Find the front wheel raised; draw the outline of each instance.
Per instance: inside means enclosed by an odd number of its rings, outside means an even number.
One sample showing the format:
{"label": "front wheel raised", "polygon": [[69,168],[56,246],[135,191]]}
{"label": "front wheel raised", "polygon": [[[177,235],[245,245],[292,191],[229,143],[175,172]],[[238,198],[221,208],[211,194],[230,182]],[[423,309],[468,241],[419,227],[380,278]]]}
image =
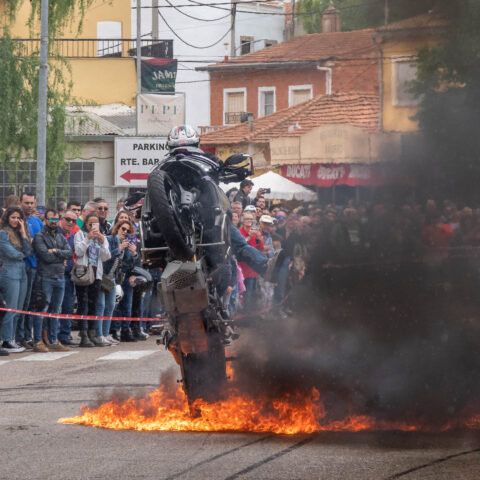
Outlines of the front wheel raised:
{"label": "front wheel raised", "polygon": [[152,212],[167,244],[176,259],[183,261],[188,261],[193,258],[195,251],[195,232],[192,220],[182,215],[180,201],[181,203],[181,191],[179,185],[164,171],[156,169],[150,174],[147,181],[148,194],[150,198]]}

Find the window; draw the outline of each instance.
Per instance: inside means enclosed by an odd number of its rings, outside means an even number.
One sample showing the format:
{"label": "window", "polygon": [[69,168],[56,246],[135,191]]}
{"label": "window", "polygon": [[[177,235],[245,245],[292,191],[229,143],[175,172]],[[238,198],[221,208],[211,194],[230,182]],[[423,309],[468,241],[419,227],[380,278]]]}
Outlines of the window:
{"label": "window", "polygon": [[299,85],[297,86],[289,86],[289,106],[293,106],[303,102],[311,99],[313,95],[313,89],[312,85]]}
{"label": "window", "polygon": [[118,40],[122,38],[122,27],[121,22],[107,21],[102,22],[97,22],[97,57],[120,57],[122,53],[122,42]]}
{"label": "window", "polygon": [[241,36],[240,39],[240,54],[243,55],[251,53],[253,51],[253,47],[254,37],[250,36]]}
{"label": "window", "polygon": [[392,104],[399,107],[410,106],[416,106],[419,104],[420,98],[416,98],[410,91],[410,82],[416,78],[417,70],[417,66],[415,62],[411,60],[407,61],[402,60],[402,61],[394,59],[392,65]]}
{"label": "window", "polygon": [[259,87],[258,94],[258,118],[274,113],[276,110],[276,92],[275,87]]}
{"label": "window", "polygon": [[224,124],[228,125],[231,124],[236,124],[241,122],[242,114],[246,112],[246,88],[239,88],[237,89],[224,89]]}
{"label": "window", "polygon": [[277,40],[265,40],[265,42],[264,47],[267,48],[271,46],[276,45],[278,43]]}
{"label": "window", "polygon": [[[59,199],[74,199],[81,202],[82,204],[94,197],[94,162],[66,162],[67,168],[66,173],[59,176],[54,194],[54,198],[49,198],[47,203],[52,204],[56,204]],[[17,169],[10,169],[0,168],[0,200],[2,203],[8,195],[13,194],[19,195],[23,191],[27,191],[36,192],[36,180],[37,166],[36,162],[22,161]],[[67,183],[64,179],[68,179]]]}

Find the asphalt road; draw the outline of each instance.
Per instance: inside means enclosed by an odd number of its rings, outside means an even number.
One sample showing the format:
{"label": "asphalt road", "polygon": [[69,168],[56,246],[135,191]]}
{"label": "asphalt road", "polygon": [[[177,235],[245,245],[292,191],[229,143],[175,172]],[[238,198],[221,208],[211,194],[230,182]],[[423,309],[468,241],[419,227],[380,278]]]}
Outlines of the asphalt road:
{"label": "asphalt road", "polygon": [[[133,394],[154,389],[158,384],[160,372],[174,365],[170,355],[155,345],[155,337],[145,342],[123,345],[114,348],[76,349],[78,353],[47,361],[44,354],[23,353],[0,358],[0,477],[7,479],[125,479],[129,478],[168,479],[351,479],[360,480],[383,479],[480,479],[480,432],[429,434],[389,432],[377,433],[325,433],[314,435],[282,436],[241,433],[161,433],[106,430],[82,426],[59,424],[57,419],[79,414],[81,405],[97,402],[115,390],[121,389]],[[130,359],[101,358],[116,352]]]}

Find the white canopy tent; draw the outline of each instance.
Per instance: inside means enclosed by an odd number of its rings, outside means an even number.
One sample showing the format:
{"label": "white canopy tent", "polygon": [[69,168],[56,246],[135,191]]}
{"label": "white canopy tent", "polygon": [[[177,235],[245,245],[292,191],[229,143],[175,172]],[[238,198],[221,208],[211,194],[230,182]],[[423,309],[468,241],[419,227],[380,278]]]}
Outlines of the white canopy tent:
{"label": "white canopy tent", "polygon": [[[251,195],[249,196],[254,197],[260,188],[271,188],[271,193],[263,195],[268,200],[278,199],[283,200],[290,200],[294,199],[304,201],[312,201],[316,199],[316,193],[272,171],[269,171],[259,176],[251,179],[254,184]],[[220,186],[225,193],[233,187],[239,188],[239,183],[230,183],[228,184],[220,183]]]}

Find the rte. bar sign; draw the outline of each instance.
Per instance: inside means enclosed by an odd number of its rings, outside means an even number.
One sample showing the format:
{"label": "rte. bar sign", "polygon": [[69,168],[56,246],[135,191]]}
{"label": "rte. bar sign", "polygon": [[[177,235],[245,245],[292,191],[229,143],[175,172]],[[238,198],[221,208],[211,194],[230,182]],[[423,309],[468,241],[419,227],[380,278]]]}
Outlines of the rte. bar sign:
{"label": "rte. bar sign", "polygon": [[115,137],[115,186],[140,186],[145,187],[149,173],[154,169],[156,165],[162,161],[168,154],[167,137]]}

